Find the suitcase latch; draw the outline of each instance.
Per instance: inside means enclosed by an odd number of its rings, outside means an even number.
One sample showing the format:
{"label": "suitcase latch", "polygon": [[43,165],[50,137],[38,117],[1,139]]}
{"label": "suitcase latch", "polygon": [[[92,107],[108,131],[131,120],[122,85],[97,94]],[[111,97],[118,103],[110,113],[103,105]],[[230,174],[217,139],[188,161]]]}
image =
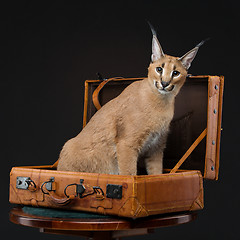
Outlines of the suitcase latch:
{"label": "suitcase latch", "polygon": [[24,177],[18,176],[16,180],[16,188],[19,189],[28,190],[30,186],[31,188],[31,185],[33,189],[36,189],[36,185],[33,180],[29,177]]}
{"label": "suitcase latch", "polygon": [[122,185],[107,184],[106,191],[106,196],[109,198],[117,199],[121,199],[122,197]]}

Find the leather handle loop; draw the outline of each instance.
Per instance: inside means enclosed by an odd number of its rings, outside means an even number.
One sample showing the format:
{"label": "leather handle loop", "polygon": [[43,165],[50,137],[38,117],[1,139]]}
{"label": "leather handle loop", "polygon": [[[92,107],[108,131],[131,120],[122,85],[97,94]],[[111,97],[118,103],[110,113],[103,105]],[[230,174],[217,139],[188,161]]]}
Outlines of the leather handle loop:
{"label": "leather handle loop", "polygon": [[115,78],[110,78],[101,82],[97,88],[95,90],[92,95],[92,99],[93,103],[97,110],[99,110],[101,108],[101,104],[99,102],[99,94],[101,90],[108,82],[116,80],[129,80],[133,81],[140,80],[144,79],[144,77],[138,78],[129,78],[117,77],[113,77]]}
{"label": "leather handle loop", "polygon": [[57,205],[65,205],[70,204],[75,197],[74,195],[70,195],[67,197],[62,198],[57,195],[53,192],[49,192],[49,196],[52,202],[56,204]]}
{"label": "leather handle loop", "polygon": [[121,79],[121,77],[117,77],[113,78],[110,78],[101,82],[98,87],[97,87],[93,93],[92,98],[93,103],[97,110],[98,110],[102,107],[99,102],[99,94],[102,88],[109,82],[116,79]]}

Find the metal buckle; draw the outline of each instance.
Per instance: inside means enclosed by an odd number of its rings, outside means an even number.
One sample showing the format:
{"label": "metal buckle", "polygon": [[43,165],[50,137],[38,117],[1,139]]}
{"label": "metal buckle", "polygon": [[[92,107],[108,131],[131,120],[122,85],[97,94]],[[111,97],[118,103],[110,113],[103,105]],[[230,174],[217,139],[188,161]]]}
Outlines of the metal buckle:
{"label": "metal buckle", "polygon": [[44,185],[45,185],[46,190],[51,191],[55,191],[55,189],[53,189],[53,183],[55,179],[56,178],[52,177],[47,181],[43,182],[40,188],[44,195],[45,194],[49,195],[49,192],[45,192],[43,189]]}
{"label": "metal buckle", "polygon": [[80,184],[75,183],[69,184],[65,187],[64,192],[64,193],[67,198],[71,197],[67,194],[67,191],[68,187],[72,186],[76,186],[75,195],[75,197],[83,198],[88,196],[91,195],[95,194],[99,195],[104,196],[104,192],[103,191],[100,187],[94,186],[90,187],[93,189],[93,192],[84,194],[84,193],[86,189],[84,185],[83,186],[84,179],[80,179]]}
{"label": "metal buckle", "polygon": [[80,184],[75,183],[69,184],[65,187],[64,192],[65,195],[68,199],[69,197],[69,196],[66,191],[67,191],[67,188],[71,186],[76,186],[76,191],[75,189],[76,194],[75,197],[76,197],[80,196],[78,197],[82,198],[82,194],[84,193],[85,189],[86,188],[82,185],[84,181],[84,179],[80,179]]}

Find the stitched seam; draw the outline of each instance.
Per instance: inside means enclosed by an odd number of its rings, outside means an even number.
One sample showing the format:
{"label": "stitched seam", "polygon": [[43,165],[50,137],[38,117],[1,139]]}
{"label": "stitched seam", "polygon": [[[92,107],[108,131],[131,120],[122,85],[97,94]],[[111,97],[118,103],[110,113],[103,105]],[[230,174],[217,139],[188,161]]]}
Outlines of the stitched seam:
{"label": "stitched seam", "polygon": [[203,189],[203,185],[202,182],[203,184],[202,178],[203,178],[201,174],[199,174],[199,190],[198,194],[193,203],[191,207],[191,209],[192,209],[195,203],[199,205],[200,208],[203,208],[203,202],[201,198],[200,200],[201,194],[203,194],[202,189]]}
{"label": "stitched seam", "polygon": [[135,217],[139,214],[140,211],[141,213],[141,209],[144,209],[146,213],[145,217],[146,216],[150,215],[148,214],[148,210],[140,203],[136,196],[132,196],[130,197],[126,200],[118,211],[118,215],[121,215],[119,214],[122,208],[126,205],[128,201],[132,201],[132,207],[133,207],[134,200],[135,202],[136,200],[138,204],[138,208],[135,210],[134,208],[131,208],[132,211],[131,212],[135,213],[133,214],[130,213],[130,216]]}

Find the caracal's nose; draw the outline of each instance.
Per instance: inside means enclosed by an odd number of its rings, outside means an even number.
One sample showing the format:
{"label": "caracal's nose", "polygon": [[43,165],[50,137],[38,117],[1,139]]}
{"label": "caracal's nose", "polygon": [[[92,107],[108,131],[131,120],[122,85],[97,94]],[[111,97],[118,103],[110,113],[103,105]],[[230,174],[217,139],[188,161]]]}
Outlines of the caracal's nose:
{"label": "caracal's nose", "polygon": [[164,88],[168,86],[169,84],[169,82],[161,81],[161,83],[163,87]]}

